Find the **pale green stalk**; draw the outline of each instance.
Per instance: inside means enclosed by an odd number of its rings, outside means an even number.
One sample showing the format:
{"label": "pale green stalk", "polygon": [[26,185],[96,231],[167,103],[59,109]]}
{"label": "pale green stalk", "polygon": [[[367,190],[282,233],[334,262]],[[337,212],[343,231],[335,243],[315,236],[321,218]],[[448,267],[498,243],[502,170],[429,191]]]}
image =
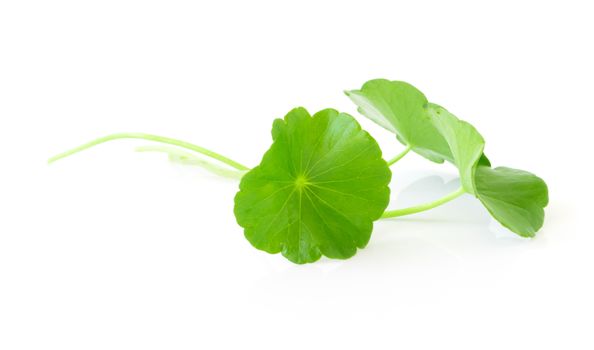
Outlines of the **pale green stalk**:
{"label": "pale green stalk", "polygon": [[409,145],[399,154],[387,162],[388,166],[390,166],[394,164],[404,157],[411,149],[411,146]]}
{"label": "pale green stalk", "polygon": [[417,213],[432,209],[448,202],[460,196],[465,193],[464,189],[462,187],[457,190],[437,200],[432,202],[410,207],[408,208],[400,209],[385,211],[381,218],[391,218],[403,216]]}
{"label": "pale green stalk", "polygon": [[238,179],[242,177],[247,171],[241,171],[233,170],[223,167],[217,165],[200,158],[191,153],[170,146],[152,145],[148,146],[142,146],[135,149],[138,152],[159,152],[166,153],[171,161],[181,164],[199,166],[215,174],[220,176]]}
{"label": "pale green stalk", "polygon": [[118,133],[99,138],[77,147],[57,155],[49,159],[47,163],[51,163],[55,161],[79,152],[108,141],[120,139],[141,139],[163,143],[172,145],[191,150],[198,153],[208,156],[241,171],[251,170],[248,167],[210,150],[184,141],[179,140],[155,135],[140,133]]}

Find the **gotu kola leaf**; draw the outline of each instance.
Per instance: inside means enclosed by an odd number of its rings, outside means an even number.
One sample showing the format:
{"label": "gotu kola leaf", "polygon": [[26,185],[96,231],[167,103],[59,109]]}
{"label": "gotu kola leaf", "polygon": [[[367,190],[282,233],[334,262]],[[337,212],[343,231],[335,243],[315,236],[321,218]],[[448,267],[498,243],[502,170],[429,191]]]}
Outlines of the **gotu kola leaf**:
{"label": "gotu kola leaf", "polygon": [[503,167],[492,168],[478,165],[475,176],[475,184],[477,192],[477,197],[494,217],[504,226],[519,235],[526,237],[533,237],[542,226],[544,221],[544,208],[548,203],[548,189],[546,183],[540,178],[535,175],[525,171]]}
{"label": "gotu kola leaf", "polygon": [[407,83],[399,81],[391,81],[383,79],[377,79],[366,82],[360,90],[345,91],[346,95],[358,106],[358,111],[365,116],[395,134],[400,142],[410,147],[414,151],[432,161],[441,163],[445,160],[452,161],[452,155],[445,139],[432,122],[428,109],[428,101],[424,94],[413,86]]}
{"label": "gotu kola leaf", "polygon": [[330,258],[345,259],[354,255],[358,248],[364,248],[369,241],[374,221],[381,216],[388,204],[390,191],[388,187],[391,177],[391,173],[376,142],[351,116],[329,109],[318,112],[312,118],[304,108],[296,108],[288,113],[285,118],[275,120],[272,131],[273,143],[258,166],[249,171],[241,180],[240,189],[235,198],[235,214],[239,225],[243,227],[245,236],[255,248],[271,253],[280,253],[291,261],[299,264],[314,262],[323,255]]}
{"label": "gotu kola leaf", "polygon": [[545,182],[535,175],[525,171],[503,167],[492,169],[483,154],[485,142],[481,135],[472,125],[459,119],[442,107],[434,104],[429,104],[432,120],[449,145],[454,164],[458,167],[461,184],[465,191],[476,196],[496,220],[513,232],[524,237],[532,237],[542,227],[544,220],[544,208],[548,203],[548,190]]}
{"label": "gotu kola leaf", "polygon": [[[442,107],[428,102],[422,93],[407,83],[380,79],[370,81],[364,84],[361,90],[350,91],[346,94],[357,104],[361,113],[397,134],[399,140],[430,160],[436,155],[456,165],[459,171],[461,184],[465,192],[472,194],[478,198],[494,218],[507,228],[521,236],[530,237],[543,226],[544,209],[548,202],[548,190],[544,180],[528,172],[503,167],[491,169],[489,160],[485,156],[483,152],[485,141],[478,131],[470,124],[459,119]],[[425,152],[430,149],[429,158]]]}
{"label": "gotu kola leaf", "polygon": [[456,165],[459,171],[461,184],[465,191],[471,194],[476,194],[474,182],[474,176],[477,165],[482,156],[485,143],[484,139],[472,125],[464,121],[460,120],[444,108],[438,105],[429,103],[428,110],[431,116],[431,120],[446,141],[450,150],[452,157],[452,163]]}

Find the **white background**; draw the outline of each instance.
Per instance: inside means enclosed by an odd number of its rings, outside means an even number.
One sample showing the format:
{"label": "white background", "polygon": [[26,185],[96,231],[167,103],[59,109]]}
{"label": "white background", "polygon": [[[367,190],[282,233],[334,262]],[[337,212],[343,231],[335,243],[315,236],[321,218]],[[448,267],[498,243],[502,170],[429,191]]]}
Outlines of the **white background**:
{"label": "white background", "polygon": [[[591,208],[591,129],[593,116],[592,11],[588,1],[341,1],[333,2],[311,1],[16,1],[0,1],[0,349],[472,349],[594,349],[593,231],[584,213]],[[104,134],[123,131],[147,132],[188,140],[250,165],[256,165],[270,144],[270,123],[297,105],[314,112],[328,106],[353,114],[380,143],[387,159],[403,149],[387,132],[360,117],[342,91],[359,87],[367,80],[380,77],[408,81],[461,118],[473,123],[488,141],[486,151],[494,164],[526,169],[546,179],[551,191],[545,226],[534,240],[519,239],[496,225],[476,200],[468,195],[438,209],[416,216],[377,223],[369,246],[351,259],[298,266],[250,247],[231,212],[238,182],[213,176],[200,168],[172,164],[161,154],[133,152],[143,141],[116,141],[48,166],[44,162],[49,156]],[[455,188],[456,170],[450,165],[434,165],[411,153],[394,168],[392,209],[432,200]]]}

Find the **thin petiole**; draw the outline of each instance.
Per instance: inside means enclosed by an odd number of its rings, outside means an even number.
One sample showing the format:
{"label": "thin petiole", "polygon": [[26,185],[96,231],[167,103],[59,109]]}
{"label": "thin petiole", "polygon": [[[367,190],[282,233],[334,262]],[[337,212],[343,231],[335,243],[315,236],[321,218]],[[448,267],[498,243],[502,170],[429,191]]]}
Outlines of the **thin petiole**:
{"label": "thin petiole", "polygon": [[403,216],[417,213],[421,212],[437,207],[450,201],[464,194],[465,192],[461,186],[459,189],[435,201],[407,208],[385,211],[381,218],[391,218]]}
{"label": "thin petiole", "polygon": [[141,146],[134,149],[138,152],[159,152],[167,154],[170,161],[186,165],[199,166],[214,174],[225,177],[239,179],[247,172],[245,171],[232,170],[215,164],[200,158],[189,152],[187,152],[175,147],[164,145],[149,145],[147,146]]}
{"label": "thin petiole", "polygon": [[172,145],[191,150],[198,153],[208,156],[241,171],[245,171],[250,170],[250,168],[217,153],[196,145],[180,140],[154,135],[141,133],[118,133],[99,138],[77,147],[57,155],[49,159],[48,164],[58,160],[79,152],[108,141],[120,139],[141,139],[163,143]]}
{"label": "thin petiole", "polygon": [[404,157],[411,149],[411,146],[409,145],[399,154],[387,162],[388,166],[390,166],[394,164]]}

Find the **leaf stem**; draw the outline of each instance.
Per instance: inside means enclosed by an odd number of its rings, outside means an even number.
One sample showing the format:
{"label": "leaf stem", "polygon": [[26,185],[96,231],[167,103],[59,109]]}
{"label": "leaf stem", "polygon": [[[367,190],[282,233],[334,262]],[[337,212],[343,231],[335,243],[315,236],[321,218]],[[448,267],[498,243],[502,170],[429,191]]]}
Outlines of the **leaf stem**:
{"label": "leaf stem", "polygon": [[141,139],[153,141],[172,145],[191,150],[202,154],[217,160],[230,166],[238,170],[243,171],[250,170],[250,168],[219,154],[202,147],[180,140],[155,135],[140,133],[118,133],[99,138],[77,147],[57,155],[49,159],[47,163],[52,163],[58,160],[108,141],[120,139]]}
{"label": "leaf stem", "polygon": [[435,201],[407,208],[385,211],[381,218],[391,218],[403,216],[417,213],[421,212],[437,207],[450,201],[460,196],[465,193],[465,190],[461,187],[453,192]]}
{"label": "leaf stem", "polygon": [[394,164],[404,157],[411,149],[411,147],[409,144],[402,152],[387,162],[388,166],[390,166]]}
{"label": "leaf stem", "polygon": [[134,149],[138,152],[159,152],[167,154],[170,161],[185,165],[199,166],[214,174],[225,177],[239,179],[247,172],[244,171],[233,170],[223,167],[200,158],[191,153],[185,151],[175,147],[164,145],[149,145],[147,146],[141,146]]}

